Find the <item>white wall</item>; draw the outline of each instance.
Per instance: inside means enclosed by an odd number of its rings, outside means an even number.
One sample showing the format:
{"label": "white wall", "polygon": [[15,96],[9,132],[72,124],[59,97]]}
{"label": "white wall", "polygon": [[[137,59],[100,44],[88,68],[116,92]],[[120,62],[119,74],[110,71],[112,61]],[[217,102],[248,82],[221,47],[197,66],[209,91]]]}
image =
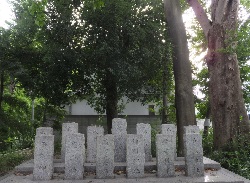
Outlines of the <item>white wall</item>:
{"label": "white wall", "polygon": [[[139,102],[127,102],[127,100],[125,99],[123,99],[124,103],[126,104],[124,109],[121,115],[149,115],[148,105],[143,105]],[[72,104],[71,105],[71,115],[98,115],[94,110],[94,109],[90,107],[87,103],[87,101],[83,100],[84,101],[77,100],[76,103]],[[70,106],[66,104],[65,108],[68,113],[69,113],[70,109]]]}

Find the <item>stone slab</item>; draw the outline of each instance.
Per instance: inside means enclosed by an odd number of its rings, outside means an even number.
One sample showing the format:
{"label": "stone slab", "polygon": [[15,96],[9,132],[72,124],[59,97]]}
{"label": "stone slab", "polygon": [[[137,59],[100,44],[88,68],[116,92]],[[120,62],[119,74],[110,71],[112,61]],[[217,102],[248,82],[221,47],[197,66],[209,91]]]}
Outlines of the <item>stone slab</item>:
{"label": "stone slab", "polygon": [[83,167],[85,159],[85,139],[83,134],[77,133],[70,133],[72,134],[68,134],[66,138],[65,161],[65,179],[68,180],[78,180],[83,179],[83,177],[84,167]]}
{"label": "stone slab", "polygon": [[36,136],[41,135],[53,135],[53,128],[49,127],[40,127],[36,129]]}
{"label": "stone slab", "polygon": [[127,137],[127,165],[126,169],[127,177],[130,178],[140,178],[144,176],[144,168],[145,160],[144,143],[144,139],[142,135],[129,134]]}
{"label": "stone slab", "polygon": [[71,133],[78,133],[78,123],[70,122],[66,123],[63,123],[62,126],[62,137],[61,146],[62,144],[61,149],[61,158],[64,162],[65,158],[65,148],[66,140],[66,136]]}
{"label": "stone slab", "polygon": [[96,167],[96,178],[100,179],[109,178],[114,178],[114,137],[113,135],[104,135],[106,136],[101,136],[97,137],[97,148]]}
{"label": "stone slab", "polygon": [[[125,175],[123,174],[119,175],[115,174],[115,179],[95,179],[95,175],[90,175],[86,176],[84,180],[73,180],[69,182],[72,183],[108,183],[162,183],[205,183],[203,182],[212,183],[250,183],[250,180],[244,178],[227,170],[223,168],[217,171],[206,171],[204,176],[202,177],[196,177],[192,178],[190,177],[186,177],[183,172],[178,172],[176,173],[176,177],[164,178],[157,178],[155,173],[145,173],[145,174],[144,178],[131,179],[127,179]],[[18,175],[12,174],[10,175],[1,180],[0,178],[0,183],[32,183],[37,182],[32,180],[32,174],[26,175]],[[49,181],[46,181],[46,183],[67,183],[70,181],[66,180],[63,180],[63,174],[59,174],[55,173],[53,175],[54,179]]]}
{"label": "stone slab", "polygon": [[35,137],[35,141],[34,160],[33,179],[36,180],[48,180],[52,179],[52,177],[54,170],[53,162],[54,150],[54,135],[38,135]]}
{"label": "stone slab", "polygon": [[96,162],[97,143],[97,137],[99,136],[103,136],[104,134],[104,128],[101,126],[88,126],[87,129],[87,153],[86,162],[88,162],[92,163]]}
{"label": "stone slab", "polygon": [[149,124],[142,123],[138,123],[136,126],[136,134],[144,136],[143,137],[144,141],[144,145],[145,159],[146,163],[148,161],[152,161],[151,148],[151,125]]}
{"label": "stone slab", "polygon": [[114,156],[115,162],[126,162],[126,155],[127,131],[127,124],[126,119],[118,118],[114,118],[112,121],[112,134],[114,135],[115,153],[115,158]]}

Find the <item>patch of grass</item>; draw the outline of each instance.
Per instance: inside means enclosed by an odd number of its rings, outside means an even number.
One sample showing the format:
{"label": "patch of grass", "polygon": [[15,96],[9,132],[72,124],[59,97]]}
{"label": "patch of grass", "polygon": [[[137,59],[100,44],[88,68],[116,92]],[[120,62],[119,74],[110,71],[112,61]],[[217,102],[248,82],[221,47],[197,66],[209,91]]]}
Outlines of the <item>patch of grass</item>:
{"label": "patch of grass", "polygon": [[14,167],[27,160],[32,158],[33,156],[33,151],[34,150],[26,148],[28,149],[19,150],[15,151],[8,151],[0,153],[0,176],[2,176],[6,174],[10,171],[14,169]]}

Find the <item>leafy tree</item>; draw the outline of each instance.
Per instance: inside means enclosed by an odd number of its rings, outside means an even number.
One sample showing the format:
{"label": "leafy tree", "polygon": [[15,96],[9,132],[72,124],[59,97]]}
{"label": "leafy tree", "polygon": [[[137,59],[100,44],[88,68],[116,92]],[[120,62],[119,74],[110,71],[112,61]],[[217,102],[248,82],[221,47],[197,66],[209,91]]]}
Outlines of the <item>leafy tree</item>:
{"label": "leafy tree", "polygon": [[211,12],[212,21],[209,20],[204,10],[197,0],[188,0],[188,2],[193,9],[200,24],[204,32],[208,45],[208,50],[206,60],[209,72],[209,99],[210,99],[212,119],[214,123],[214,144],[216,149],[220,148],[226,144],[231,139],[240,133],[247,133],[249,130],[249,124],[246,112],[241,89],[240,75],[238,65],[238,61],[236,55],[236,44],[237,40],[236,38],[238,5],[238,1],[218,1],[216,0],[212,1]]}

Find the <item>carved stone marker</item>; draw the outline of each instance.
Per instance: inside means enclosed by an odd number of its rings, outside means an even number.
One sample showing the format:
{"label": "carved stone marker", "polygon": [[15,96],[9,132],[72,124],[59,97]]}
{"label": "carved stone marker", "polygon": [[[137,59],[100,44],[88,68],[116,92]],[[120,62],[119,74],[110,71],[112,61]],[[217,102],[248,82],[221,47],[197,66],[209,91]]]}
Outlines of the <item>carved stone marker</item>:
{"label": "carved stone marker", "polygon": [[70,180],[76,180],[83,179],[84,167],[83,168],[84,163],[85,149],[85,145],[84,147],[85,141],[84,134],[76,133],[72,133],[67,135],[66,140],[65,162],[65,179]]}
{"label": "carved stone marker", "polygon": [[166,135],[173,135],[173,143],[174,141],[173,146],[175,156],[175,160],[177,158],[176,147],[176,139],[177,127],[173,124],[162,124],[161,127],[161,134]]}
{"label": "carved stone marker", "polygon": [[88,162],[92,163],[96,162],[96,158],[97,144],[97,137],[99,136],[103,136],[104,134],[104,128],[101,126],[97,127],[99,126],[88,126],[87,129],[87,155],[86,162]]}
{"label": "carved stone marker", "polygon": [[54,135],[38,135],[35,137],[35,141],[34,160],[33,178],[35,181],[42,180],[48,180],[52,179],[53,174],[54,170],[53,162],[54,152]]}
{"label": "carved stone marker", "polygon": [[184,126],[184,134],[186,134],[189,133],[187,134],[194,133],[200,133],[199,127],[195,125],[191,125],[187,126]]}
{"label": "carved stone marker", "polygon": [[53,128],[49,127],[40,127],[36,129],[36,136],[45,135],[53,135]]}
{"label": "carved stone marker", "polygon": [[126,147],[127,129],[127,124],[126,119],[116,118],[115,117],[112,121],[112,134],[114,135],[115,153],[115,157],[114,155],[115,162],[126,162]]}
{"label": "carved stone marker", "polygon": [[96,168],[96,178],[114,178],[114,137],[113,135],[107,134],[109,135],[102,136],[98,136],[97,139],[97,149]]}
{"label": "carved stone marker", "polygon": [[175,159],[175,148],[176,144],[175,139],[175,133],[173,133],[168,135],[158,134],[156,136],[156,158],[157,172],[157,176],[160,177],[170,177],[175,176],[175,167],[174,163]]}
{"label": "carved stone marker", "polygon": [[145,160],[146,162],[151,161],[152,161],[151,148],[151,125],[149,124],[142,123],[138,123],[136,126],[136,130],[138,135],[142,135],[144,140],[144,144]]}
{"label": "carved stone marker", "polygon": [[202,137],[199,133],[191,133],[193,132],[197,132],[197,128],[193,126],[190,127],[186,128],[183,129],[187,129],[183,131],[187,132],[184,135],[184,145],[185,165],[185,174],[188,176],[195,177],[200,176],[204,176],[204,171],[203,154],[202,141]]}
{"label": "carved stone marker", "polygon": [[139,178],[144,176],[145,155],[144,148],[144,143],[143,136],[141,135],[137,135],[131,134],[127,136],[127,170],[126,168],[128,178]]}
{"label": "carved stone marker", "polygon": [[71,122],[73,123],[63,123],[62,126],[62,140],[61,145],[62,143],[61,152],[61,158],[64,163],[65,159],[65,150],[66,136],[71,133],[78,133],[78,123],[77,123]]}

